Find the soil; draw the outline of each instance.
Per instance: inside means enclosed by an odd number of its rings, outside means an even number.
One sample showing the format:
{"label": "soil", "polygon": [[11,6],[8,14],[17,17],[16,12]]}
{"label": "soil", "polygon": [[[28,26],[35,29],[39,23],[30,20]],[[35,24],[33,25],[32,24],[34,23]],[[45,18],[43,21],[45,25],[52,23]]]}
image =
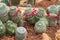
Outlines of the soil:
{"label": "soil", "polygon": [[[33,26],[28,24],[29,23],[26,23],[25,28],[27,29],[28,33],[26,39],[27,40],[42,40],[42,34],[36,34],[34,30],[34,27]],[[38,7],[42,7],[46,9],[47,7],[51,5],[56,4],[57,1],[55,0],[51,1],[53,0],[45,0],[41,2],[36,4],[35,6]],[[48,27],[46,31],[46,33],[53,39],[51,40],[55,40],[55,33],[59,28],[60,30],[60,27],[58,26],[56,27]],[[5,36],[1,38],[0,39],[1,40],[14,40],[14,36]]]}

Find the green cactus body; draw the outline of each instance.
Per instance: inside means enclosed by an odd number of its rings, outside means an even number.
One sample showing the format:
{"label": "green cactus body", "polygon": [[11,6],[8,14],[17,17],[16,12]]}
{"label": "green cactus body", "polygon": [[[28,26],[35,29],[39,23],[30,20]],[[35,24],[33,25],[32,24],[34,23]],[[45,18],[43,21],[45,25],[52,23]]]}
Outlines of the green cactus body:
{"label": "green cactus body", "polygon": [[45,23],[47,27],[49,24],[47,18],[43,17],[42,18],[41,17],[39,21],[41,21]]}
{"label": "green cactus body", "polygon": [[40,16],[44,16],[45,12],[46,13],[44,9],[42,8],[39,9],[38,7],[37,14],[35,15]]}
{"label": "green cactus body", "polygon": [[21,18],[21,13],[19,11],[16,16],[14,16],[16,12],[18,9],[17,10],[16,6],[13,6],[9,9],[11,9],[10,12],[10,14],[9,15],[11,20],[16,23],[19,23]]}
{"label": "green cactus body", "polygon": [[[29,16],[26,16],[26,20],[31,24],[35,24],[35,16],[31,16],[33,15]],[[27,9],[29,10],[25,10],[25,15],[30,15],[32,11],[32,9]]]}
{"label": "green cactus body", "polygon": [[6,5],[10,5],[8,0],[2,0],[0,1],[6,4]]}
{"label": "green cactus body", "polygon": [[25,28],[23,27],[18,27],[16,31],[16,33],[15,38],[16,36],[15,40],[24,40],[26,38],[27,34],[27,32]]}
{"label": "green cactus body", "polygon": [[41,33],[46,32],[46,30],[47,28],[45,23],[41,21],[38,21],[35,25],[35,27],[34,28],[36,33]]}
{"label": "green cactus body", "polygon": [[0,3],[0,19],[4,24],[9,18],[8,17],[9,7],[7,7],[7,5],[3,3]]}
{"label": "green cactus body", "polygon": [[6,32],[5,26],[3,24],[1,20],[0,21],[0,37],[4,36]]}
{"label": "green cactus body", "polygon": [[18,26],[11,21],[9,19],[6,24],[7,26],[7,32],[9,35],[13,35],[15,32],[17,27]]}
{"label": "green cactus body", "polygon": [[58,9],[57,11],[56,5],[52,5],[48,7],[48,13],[51,13],[58,14]]}

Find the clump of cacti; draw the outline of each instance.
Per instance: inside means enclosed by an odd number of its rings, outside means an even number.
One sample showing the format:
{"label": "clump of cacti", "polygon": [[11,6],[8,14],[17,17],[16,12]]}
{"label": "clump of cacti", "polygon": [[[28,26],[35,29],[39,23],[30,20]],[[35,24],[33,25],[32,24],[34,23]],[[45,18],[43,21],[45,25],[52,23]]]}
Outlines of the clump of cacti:
{"label": "clump of cacti", "polygon": [[8,16],[9,8],[6,4],[2,3],[0,3],[0,20],[4,23],[9,19]]}
{"label": "clump of cacti", "polygon": [[19,22],[20,24],[21,15],[20,11],[16,6],[12,6],[10,7],[10,11],[9,15],[11,20],[16,23],[20,25]]}
{"label": "clump of cacti", "polygon": [[59,13],[58,6],[56,5],[52,5],[48,7],[48,17],[47,17],[49,22],[49,26],[57,26],[57,22]]}
{"label": "clump of cacti", "polygon": [[33,9],[35,8],[31,8],[26,10],[25,11],[25,17],[28,22],[32,24],[34,24],[40,20],[40,18],[47,16],[46,15],[46,13],[44,9],[42,8],[38,9],[40,8]]}
{"label": "clump of cacti", "polygon": [[8,20],[6,23],[7,28],[6,26],[7,30],[6,28],[8,34],[11,35],[13,35],[15,33],[17,26],[18,25],[12,22],[13,21]]}
{"label": "clump of cacti", "polygon": [[4,36],[6,33],[6,29],[4,25],[0,19],[0,37]]}
{"label": "clump of cacti", "polygon": [[24,40],[26,38],[27,34],[27,30],[23,27],[18,27],[16,30],[15,38],[16,36],[15,40]]}
{"label": "clump of cacti", "polygon": [[46,26],[45,22],[41,21],[39,21],[36,23],[34,28],[36,33],[41,33],[46,32],[47,27]]}

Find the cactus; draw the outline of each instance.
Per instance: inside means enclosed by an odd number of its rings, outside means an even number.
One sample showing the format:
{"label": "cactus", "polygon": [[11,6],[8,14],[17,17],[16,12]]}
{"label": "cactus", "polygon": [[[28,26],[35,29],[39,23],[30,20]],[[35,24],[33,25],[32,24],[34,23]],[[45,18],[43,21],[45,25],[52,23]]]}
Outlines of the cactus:
{"label": "cactus", "polygon": [[25,28],[23,27],[19,27],[16,29],[16,33],[15,38],[16,36],[15,40],[22,40],[26,38],[27,32]]}
{"label": "cactus", "polygon": [[45,17],[47,16],[45,15],[47,15],[45,10],[42,8],[38,8],[35,18],[37,19],[35,19],[36,21],[36,22],[40,20],[40,18]]}
{"label": "cactus", "polygon": [[48,7],[48,13],[53,13],[58,15],[58,11],[56,7],[56,5],[52,5]]}
{"label": "cactus", "polygon": [[[14,22],[18,24],[20,23],[21,15],[20,11],[18,11],[18,8],[15,6],[11,6],[10,9],[10,14],[9,12],[10,19]],[[16,13],[17,10],[17,14]]]}
{"label": "cactus", "polygon": [[2,2],[9,6],[10,5],[8,0],[1,0],[0,2]]}
{"label": "cactus", "polygon": [[9,7],[7,7],[7,5],[3,3],[0,3],[0,19],[4,24],[9,18],[8,17]]}
{"label": "cactus", "polygon": [[[35,16],[32,16],[31,11],[32,13],[32,9],[28,9],[26,10],[25,11],[25,17],[27,21],[31,24],[35,24]],[[31,14],[31,15],[30,16],[30,14]]]}
{"label": "cactus", "polygon": [[13,35],[15,32],[17,27],[18,26],[11,21],[9,19],[6,23],[7,27],[7,32],[9,35]]}
{"label": "cactus", "polygon": [[35,25],[35,27],[34,28],[36,33],[41,33],[46,32],[46,30],[47,28],[45,23],[41,21],[38,21]]}
{"label": "cactus", "polygon": [[0,19],[0,37],[4,36],[6,32],[5,26],[4,25]]}
{"label": "cactus", "polygon": [[45,23],[47,27],[49,25],[48,20],[47,18],[43,17],[42,18],[41,17],[39,21],[41,21]]}

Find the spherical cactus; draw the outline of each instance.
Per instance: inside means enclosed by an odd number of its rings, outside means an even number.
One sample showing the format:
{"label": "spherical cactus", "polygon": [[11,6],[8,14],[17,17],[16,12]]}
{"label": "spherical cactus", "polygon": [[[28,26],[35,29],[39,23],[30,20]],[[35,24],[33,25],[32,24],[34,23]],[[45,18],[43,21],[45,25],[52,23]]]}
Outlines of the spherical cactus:
{"label": "spherical cactus", "polygon": [[15,32],[17,27],[18,26],[11,21],[9,19],[6,24],[7,26],[7,32],[9,35],[13,35]]}
{"label": "spherical cactus", "polygon": [[34,28],[36,33],[41,33],[46,32],[46,30],[47,28],[45,23],[41,21],[38,21],[35,25],[35,27]]}
{"label": "spherical cactus", "polygon": [[47,15],[45,10],[42,8],[38,8],[36,15],[39,16],[46,16]]}
{"label": "spherical cactus", "polygon": [[27,34],[27,32],[25,28],[23,27],[18,27],[16,30],[15,38],[16,36],[15,40],[22,40],[26,38]]}
{"label": "spherical cactus", "polygon": [[19,9],[15,6],[11,6],[10,9],[10,13],[9,14],[10,18],[13,22],[18,23],[20,22],[21,14]]}
{"label": "spherical cactus", "polygon": [[53,5],[49,6],[47,10],[48,10],[48,13],[51,13],[58,14],[58,9],[57,11],[56,5]]}
{"label": "spherical cactus", "polygon": [[9,8],[6,4],[2,3],[0,3],[0,19],[4,24],[9,18],[8,17],[8,13],[10,9]]}
{"label": "spherical cactus", "polygon": [[5,26],[4,25],[0,19],[0,37],[4,36],[6,32]]}
{"label": "spherical cactus", "polygon": [[0,2],[2,2],[9,6],[10,5],[8,0],[1,0]]}

